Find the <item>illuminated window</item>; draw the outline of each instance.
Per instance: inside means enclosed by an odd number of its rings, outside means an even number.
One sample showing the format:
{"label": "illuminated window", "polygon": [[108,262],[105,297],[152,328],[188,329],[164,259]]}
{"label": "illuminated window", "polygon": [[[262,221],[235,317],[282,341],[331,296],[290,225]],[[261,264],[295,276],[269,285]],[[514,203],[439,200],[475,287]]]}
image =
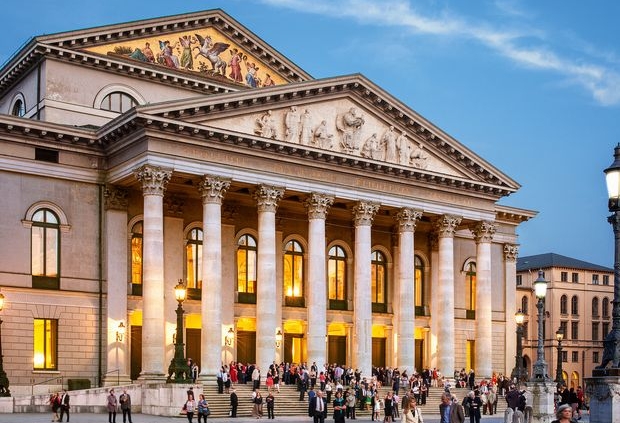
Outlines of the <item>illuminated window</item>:
{"label": "illuminated window", "polygon": [[47,289],[59,289],[60,237],[60,228],[58,216],[49,209],[40,209],[34,213],[32,218],[31,239],[31,268],[33,279],[33,287]]}
{"label": "illuminated window", "polygon": [[142,295],[143,269],[143,222],[141,221],[135,223],[131,230],[131,272],[132,294],[135,295]]}
{"label": "illuminated window", "polygon": [[187,289],[202,289],[202,255],[203,231],[198,228],[193,228],[188,234],[186,242],[186,273]]}
{"label": "illuminated window", "polygon": [[373,306],[373,311],[378,312],[387,312],[386,302],[387,274],[387,261],[385,255],[379,251],[376,250],[371,253],[371,295]]}
{"label": "illuminated window", "polygon": [[466,308],[466,318],[471,319],[475,319],[476,301],[476,262],[470,262],[466,264],[465,273],[465,278]]}
{"label": "illuminated window", "polygon": [[566,295],[562,295],[560,299],[560,313],[566,315],[564,314],[568,314],[568,300]]}
{"label": "illuminated window", "polygon": [[284,256],[284,266],[283,270],[285,301],[286,305],[293,306],[304,306],[303,298],[304,292],[304,270],[303,272],[304,263],[303,250],[299,242],[293,240],[288,242],[285,247]]}
{"label": "illuminated window", "polygon": [[57,370],[57,337],[58,333],[57,326],[57,320],[51,319],[34,319],[34,344],[33,356],[34,370]]}
{"label": "illuminated window", "polygon": [[238,301],[243,302],[256,303],[257,265],[257,242],[252,236],[247,234],[241,236],[238,241],[237,252],[237,290],[239,294]]}
{"label": "illuminated window", "polygon": [[328,283],[328,292],[330,303],[330,309],[346,309],[346,265],[347,259],[346,254],[343,248],[339,246],[332,246],[328,253],[328,267],[327,271]]}
{"label": "illuminated window", "polygon": [[139,103],[131,96],[123,92],[117,91],[118,92],[113,92],[105,96],[102,100],[100,104],[100,109],[119,113],[123,113],[127,111]]}
{"label": "illuminated window", "polygon": [[425,296],[425,283],[424,276],[425,274],[424,263],[420,257],[416,255],[414,258],[414,271],[415,283],[414,292],[415,314],[418,315],[425,315],[427,314],[425,310],[426,303]]}

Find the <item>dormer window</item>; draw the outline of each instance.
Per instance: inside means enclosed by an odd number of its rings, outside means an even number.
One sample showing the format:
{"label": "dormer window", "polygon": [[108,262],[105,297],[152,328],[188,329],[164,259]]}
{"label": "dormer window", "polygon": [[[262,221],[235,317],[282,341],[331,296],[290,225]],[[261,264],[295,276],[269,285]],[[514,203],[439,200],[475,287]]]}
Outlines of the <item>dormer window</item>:
{"label": "dormer window", "polygon": [[25,115],[25,105],[24,101],[20,98],[15,101],[12,108],[11,113],[13,116],[22,117]]}
{"label": "dormer window", "polygon": [[118,91],[115,91],[105,96],[102,100],[100,104],[100,109],[114,112],[119,113],[123,113],[129,110],[138,104],[135,98],[126,93]]}

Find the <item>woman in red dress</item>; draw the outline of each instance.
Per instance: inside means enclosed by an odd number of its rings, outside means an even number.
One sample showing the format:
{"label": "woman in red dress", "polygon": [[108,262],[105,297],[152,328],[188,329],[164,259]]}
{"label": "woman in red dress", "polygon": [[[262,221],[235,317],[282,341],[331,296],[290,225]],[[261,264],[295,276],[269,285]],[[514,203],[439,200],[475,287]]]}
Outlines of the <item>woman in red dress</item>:
{"label": "woman in red dress", "polygon": [[231,362],[230,365],[230,372],[229,370],[231,382],[234,384],[238,383],[238,380],[237,367],[235,362]]}

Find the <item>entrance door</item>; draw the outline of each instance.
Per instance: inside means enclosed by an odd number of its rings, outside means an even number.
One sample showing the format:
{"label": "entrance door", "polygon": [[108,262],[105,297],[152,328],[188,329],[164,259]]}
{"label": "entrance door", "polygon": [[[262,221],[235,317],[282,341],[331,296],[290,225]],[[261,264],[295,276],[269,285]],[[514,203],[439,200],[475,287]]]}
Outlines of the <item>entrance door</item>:
{"label": "entrance door", "polygon": [[256,363],[256,332],[246,331],[238,331],[236,339],[237,343],[237,361],[241,363],[248,363],[252,364]]}
{"label": "entrance door", "polygon": [[372,337],[372,365],[376,367],[386,367],[386,338],[376,338]]}
{"label": "entrance door", "polygon": [[421,373],[424,368],[424,340],[420,339],[420,340],[416,339],[415,342],[415,367],[418,372]]}
{"label": "entrance door", "polygon": [[328,338],[328,363],[336,363],[340,365],[346,365],[347,350],[346,347],[346,336],[341,336],[329,335]]}
{"label": "entrance door", "polygon": [[137,380],[141,372],[142,368],[142,327],[133,325],[131,326],[130,351],[131,349],[130,358],[130,376],[131,380]]}
{"label": "entrance door", "polygon": [[185,355],[187,359],[191,358],[200,368],[201,364],[200,362],[201,358],[201,329],[191,329],[187,328],[186,331],[186,353]]}
{"label": "entrance door", "polygon": [[283,352],[284,357],[284,361],[290,363],[301,363],[306,361],[305,354],[305,339],[303,334],[284,334],[284,348]]}

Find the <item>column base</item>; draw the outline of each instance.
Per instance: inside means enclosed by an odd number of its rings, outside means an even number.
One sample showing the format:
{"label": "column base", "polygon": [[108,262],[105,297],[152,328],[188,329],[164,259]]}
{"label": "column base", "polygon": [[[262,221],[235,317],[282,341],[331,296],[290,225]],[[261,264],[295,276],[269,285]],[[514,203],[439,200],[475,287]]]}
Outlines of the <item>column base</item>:
{"label": "column base", "polygon": [[167,377],[168,376],[162,373],[141,373],[138,379],[139,382],[144,384],[159,383],[166,383]]}
{"label": "column base", "polygon": [[620,376],[609,376],[585,378],[586,392],[590,399],[590,423],[603,423],[620,421]]}
{"label": "column base", "polygon": [[[525,383],[527,391],[525,396],[528,400],[528,405],[532,405],[532,423],[548,423],[555,419],[554,405],[554,396],[556,389],[556,382],[551,381],[527,382]],[[529,401],[531,397],[531,402]]]}
{"label": "column base", "polygon": [[132,382],[129,375],[125,374],[119,374],[121,375],[113,374],[108,374],[103,377],[102,382],[104,387],[113,386],[123,386],[130,385]]}

